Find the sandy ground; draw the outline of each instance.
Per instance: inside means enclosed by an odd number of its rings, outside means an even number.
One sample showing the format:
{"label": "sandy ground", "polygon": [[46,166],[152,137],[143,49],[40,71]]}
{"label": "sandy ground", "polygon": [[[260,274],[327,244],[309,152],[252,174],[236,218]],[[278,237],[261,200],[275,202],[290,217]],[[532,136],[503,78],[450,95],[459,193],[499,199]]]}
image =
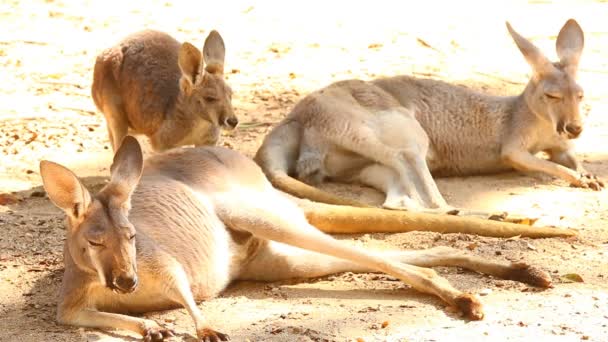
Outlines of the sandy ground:
{"label": "sandy ground", "polygon": [[[387,2],[378,0],[363,4],[322,1],[283,2],[237,1],[227,3],[151,1],[0,1],[0,60],[2,79],[0,86],[0,193],[9,203],[0,207],[0,341],[70,341],[133,340],[134,336],[122,331],[108,332],[59,326],[53,320],[63,266],[62,249],[65,234],[62,215],[41,192],[37,162],[45,157],[75,169],[89,187],[97,190],[107,179],[111,154],[103,117],[97,112],[89,95],[94,56],[129,33],[144,28],[156,28],[200,46],[208,32],[216,27],[227,43],[226,76],[235,93],[234,105],[242,123],[254,123],[224,136],[222,144],[252,156],[266,132],[284,116],[301,96],[330,82],[350,78],[368,79],[383,75],[410,74],[441,79],[496,94],[516,94],[524,88],[530,70],[503,28],[505,19],[554,59],[554,38],[567,17],[575,17],[586,31],[586,46],[580,70],[580,84],[587,90],[583,109],[588,115],[585,132],[577,143],[579,155],[588,169],[608,179],[607,57],[608,35],[605,24],[608,8],[604,1],[552,1],[456,2]],[[566,182],[539,175],[505,175],[440,179],[438,185],[450,203],[466,208],[508,210],[542,216],[541,223],[580,229],[577,239],[500,239],[430,233],[382,234],[338,237],[363,248],[419,249],[439,245],[473,248],[473,252],[493,259],[525,260],[546,269],[553,275],[556,287],[545,291],[460,270],[443,268],[437,270],[459,288],[482,294],[487,319],[469,323],[446,309],[440,300],[420,293],[384,275],[347,273],[318,279],[267,284],[235,283],[221,297],[199,305],[217,329],[230,334],[235,341],[415,341],[480,340],[604,341],[608,335],[608,208],[607,193],[567,187]],[[194,340],[192,323],[184,309],[146,315],[178,331],[176,340]],[[367,188],[361,192],[371,203],[380,201],[379,194]],[[582,276],[584,283],[569,283],[562,277],[572,272]],[[348,191],[335,185],[330,190]]]}

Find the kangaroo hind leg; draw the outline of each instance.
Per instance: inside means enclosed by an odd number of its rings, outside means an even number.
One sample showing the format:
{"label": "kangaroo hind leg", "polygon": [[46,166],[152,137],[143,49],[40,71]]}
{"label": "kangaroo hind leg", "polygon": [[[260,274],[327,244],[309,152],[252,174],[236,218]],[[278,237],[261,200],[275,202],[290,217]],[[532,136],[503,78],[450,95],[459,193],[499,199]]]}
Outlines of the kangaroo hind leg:
{"label": "kangaroo hind leg", "polygon": [[[473,319],[483,319],[481,304],[476,297],[462,292],[456,289],[445,279],[441,277],[433,270],[406,264],[376,255],[340,242],[314,228],[306,220],[302,211],[279,193],[274,191],[268,191],[263,194],[225,194],[215,198],[216,212],[225,224],[235,229],[247,231],[260,238],[279,242],[318,253],[349,261],[362,269],[387,273],[398,278],[422,292],[436,295],[449,304],[460,309],[464,314]],[[261,272],[275,272],[276,268],[266,269]],[[336,265],[332,271],[339,269]]]}
{"label": "kangaroo hind leg", "polygon": [[[297,278],[313,278],[342,272],[369,273],[377,272],[377,270],[352,261],[314,252],[270,240],[259,252],[242,273],[239,278],[244,280],[275,281]],[[551,278],[546,272],[523,263],[507,263],[493,261],[452,248],[443,246],[439,246],[430,249],[409,251],[383,251],[371,252],[372,254],[385,259],[421,267],[434,267],[438,266],[459,267],[505,279],[518,281],[541,287],[551,287]]]}

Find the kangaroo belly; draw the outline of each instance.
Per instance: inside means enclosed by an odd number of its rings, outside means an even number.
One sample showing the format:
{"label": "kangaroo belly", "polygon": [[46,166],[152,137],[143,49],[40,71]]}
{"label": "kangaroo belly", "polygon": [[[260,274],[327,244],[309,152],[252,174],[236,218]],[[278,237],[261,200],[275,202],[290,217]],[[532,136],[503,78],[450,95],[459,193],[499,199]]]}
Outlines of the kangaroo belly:
{"label": "kangaroo belly", "polygon": [[500,155],[500,146],[484,145],[476,145],[472,144],[466,148],[460,144],[455,144],[445,145],[439,148],[431,144],[426,160],[432,175],[441,177],[452,176],[462,176],[497,173],[508,171],[510,168],[502,162]]}

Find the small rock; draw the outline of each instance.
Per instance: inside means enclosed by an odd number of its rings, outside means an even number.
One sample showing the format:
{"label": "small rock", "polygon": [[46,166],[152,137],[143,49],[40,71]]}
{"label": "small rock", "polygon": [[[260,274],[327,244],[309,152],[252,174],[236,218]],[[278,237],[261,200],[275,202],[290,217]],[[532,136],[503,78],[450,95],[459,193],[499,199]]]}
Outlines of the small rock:
{"label": "small rock", "polygon": [[478,296],[486,296],[492,293],[492,290],[487,288],[486,289],[482,289],[478,294],[480,295]]}
{"label": "small rock", "polygon": [[45,197],[46,193],[43,191],[35,191],[30,194],[30,197]]}

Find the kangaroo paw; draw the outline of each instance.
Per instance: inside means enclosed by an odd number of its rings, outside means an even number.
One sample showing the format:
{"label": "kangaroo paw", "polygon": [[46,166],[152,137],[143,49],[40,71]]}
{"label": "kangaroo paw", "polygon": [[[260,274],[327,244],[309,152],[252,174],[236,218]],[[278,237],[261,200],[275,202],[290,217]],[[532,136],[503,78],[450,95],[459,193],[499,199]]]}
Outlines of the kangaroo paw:
{"label": "kangaroo paw", "polygon": [[481,302],[473,295],[464,293],[455,298],[455,304],[458,309],[469,319],[474,320],[480,320],[484,318],[483,308]]}
{"label": "kangaroo paw", "polygon": [[230,341],[230,339],[228,335],[216,331],[209,328],[206,328],[201,330],[197,333],[198,337],[201,342],[211,342]]}
{"label": "kangaroo paw", "polygon": [[522,262],[512,263],[511,268],[504,278],[517,281],[544,288],[548,288],[552,287],[552,279],[548,273],[535,267],[534,267]]}

